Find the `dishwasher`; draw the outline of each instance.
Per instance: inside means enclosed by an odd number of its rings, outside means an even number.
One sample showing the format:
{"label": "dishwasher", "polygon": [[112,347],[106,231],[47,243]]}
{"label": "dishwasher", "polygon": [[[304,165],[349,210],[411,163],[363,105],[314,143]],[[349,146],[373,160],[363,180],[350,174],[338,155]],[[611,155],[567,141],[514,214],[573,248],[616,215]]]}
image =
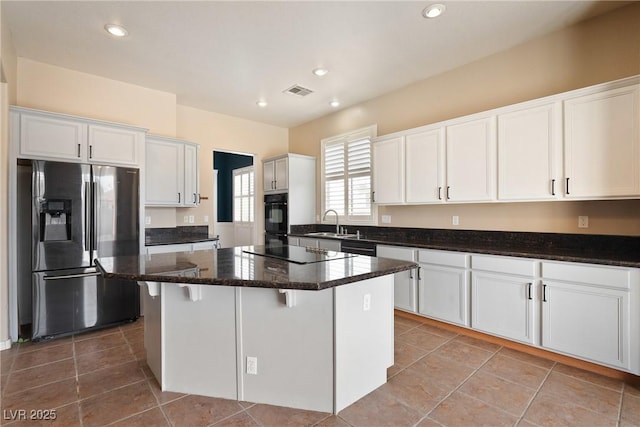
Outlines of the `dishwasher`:
{"label": "dishwasher", "polygon": [[346,239],[341,241],[341,251],[346,253],[350,253],[375,257],[376,255],[376,244],[371,242],[356,240]]}

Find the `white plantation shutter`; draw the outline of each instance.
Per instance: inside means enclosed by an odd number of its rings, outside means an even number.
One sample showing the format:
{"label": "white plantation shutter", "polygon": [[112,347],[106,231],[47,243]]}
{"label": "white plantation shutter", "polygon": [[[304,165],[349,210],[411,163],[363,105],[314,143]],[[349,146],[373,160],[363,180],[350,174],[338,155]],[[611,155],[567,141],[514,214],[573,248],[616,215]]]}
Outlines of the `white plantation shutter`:
{"label": "white plantation shutter", "polygon": [[237,169],[233,171],[233,202],[233,210],[234,222],[254,222],[254,195],[255,191],[254,172],[253,167],[251,167]]}
{"label": "white plantation shutter", "polygon": [[322,141],[323,179],[324,183],[323,212],[329,209],[334,209],[340,217],[340,223],[371,223],[374,219],[371,202],[371,137],[375,135],[375,127],[370,127],[328,139]]}

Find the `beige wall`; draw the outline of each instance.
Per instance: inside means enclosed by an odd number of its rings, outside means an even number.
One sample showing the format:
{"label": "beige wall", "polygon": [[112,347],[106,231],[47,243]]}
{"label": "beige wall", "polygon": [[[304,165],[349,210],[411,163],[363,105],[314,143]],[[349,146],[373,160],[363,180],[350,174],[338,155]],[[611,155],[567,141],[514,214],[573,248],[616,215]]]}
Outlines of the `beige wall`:
{"label": "beige wall", "polygon": [[[640,70],[640,3],[635,3],[602,16],[562,30],[377,98],[289,130],[289,151],[318,156],[321,139],[373,124],[378,124],[378,136],[481,111],[638,74]],[[640,235],[640,201],[621,201],[616,202],[578,202],[447,205],[380,207],[378,215],[392,215],[392,226],[406,226],[452,228],[451,215],[459,215],[461,229],[566,232]],[[590,215],[590,229],[577,229],[577,215]]]}
{"label": "beige wall", "polygon": [[128,124],[148,128],[150,133],[168,136],[175,136],[176,128],[176,94],[163,92],[68,69],[26,59],[21,57],[18,61],[18,89],[17,104],[26,107]]}
{"label": "beige wall", "polygon": [[8,283],[8,205],[8,169],[9,148],[8,135],[8,105],[15,101],[16,87],[17,59],[8,27],[0,5],[0,97],[0,349],[9,343],[9,306]]}
{"label": "beige wall", "polygon": [[[255,185],[257,189],[262,189],[262,159],[288,152],[288,132],[286,128],[277,127],[221,114],[201,110],[189,107],[178,105],[177,112],[178,133],[177,137],[200,144],[200,182],[201,196],[206,197],[197,208],[185,208],[177,209],[176,216],[176,224],[183,225],[183,215],[194,215],[196,224],[204,224],[204,216],[208,215],[211,222],[213,218],[213,151],[226,151],[254,155],[256,179]],[[257,230],[263,230],[263,207],[261,203],[257,203],[255,215]],[[210,226],[210,235],[218,234]],[[263,198],[259,195],[258,202]]]}

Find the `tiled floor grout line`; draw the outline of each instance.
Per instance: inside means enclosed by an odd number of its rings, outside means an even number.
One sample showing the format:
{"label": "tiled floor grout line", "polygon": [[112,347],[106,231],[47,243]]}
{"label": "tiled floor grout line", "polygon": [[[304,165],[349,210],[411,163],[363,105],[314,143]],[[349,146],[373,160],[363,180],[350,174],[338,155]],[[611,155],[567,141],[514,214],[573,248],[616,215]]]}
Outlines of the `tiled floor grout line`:
{"label": "tiled floor grout line", "polygon": [[557,364],[557,362],[553,362],[547,373],[543,379],[533,395],[527,404],[517,424],[524,420],[532,424],[539,425],[531,421],[525,419],[525,417],[531,406],[531,405],[540,392],[546,381],[553,371],[554,368]]}
{"label": "tiled floor grout line", "polygon": [[[452,390],[444,397],[416,423],[414,426],[415,427],[427,418],[431,419],[429,416],[434,410],[454,393],[459,389],[472,377],[500,351],[503,347],[500,346],[492,355],[479,366],[472,371],[459,385]],[[456,335],[451,338],[448,342],[454,339],[460,335]],[[443,343],[442,345],[447,344]]]}

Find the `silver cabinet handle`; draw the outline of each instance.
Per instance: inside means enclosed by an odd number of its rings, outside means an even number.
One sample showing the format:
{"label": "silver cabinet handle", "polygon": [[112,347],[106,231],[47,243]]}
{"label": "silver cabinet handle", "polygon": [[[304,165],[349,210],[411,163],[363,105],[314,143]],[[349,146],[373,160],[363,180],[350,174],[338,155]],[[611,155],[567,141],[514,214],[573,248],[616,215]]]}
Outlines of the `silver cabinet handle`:
{"label": "silver cabinet handle", "polygon": [[569,181],[571,179],[567,177],[566,180],[566,194],[568,195],[570,194],[569,187]]}
{"label": "silver cabinet handle", "polygon": [[411,279],[415,278],[413,276],[413,269],[410,269],[409,272],[409,278]]}
{"label": "silver cabinet handle", "polygon": [[178,192],[178,203],[181,203],[181,194],[182,193]]}
{"label": "silver cabinet handle", "polygon": [[418,281],[422,280],[421,275],[421,267],[418,267],[417,270],[417,277]]}
{"label": "silver cabinet handle", "polygon": [[533,284],[531,282],[527,284],[527,294],[528,294],[527,298],[528,300],[532,300],[532,286]]}
{"label": "silver cabinet handle", "polygon": [[92,157],[92,145],[89,145],[89,159],[93,158]]}
{"label": "silver cabinet handle", "polygon": [[77,144],[77,157],[80,158],[81,156],[81,144]]}
{"label": "silver cabinet handle", "polygon": [[447,186],[446,193],[446,199],[449,200],[450,200],[450,186]]}
{"label": "silver cabinet handle", "polygon": [[551,181],[551,195],[553,196],[557,195],[555,193],[555,181],[557,180],[553,179]]}
{"label": "silver cabinet handle", "polygon": [[193,193],[193,203],[196,204],[197,204],[197,194],[195,193]]}
{"label": "silver cabinet handle", "polygon": [[441,192],[442,188],[440,185],[438,188],[438,200],[442,200]]}
{"label": "silver cabinet handle", "polygon": [[371,201],[374,202],[375,202],[375,191],[372,192]]}
{"label": "silver cabinet handle", "polygon": [[542,291],[542,295],[543,299],[542,297],[543,302],[547,302],[546,291],[546,286],[548,285],[544,284],[543,283]]}

